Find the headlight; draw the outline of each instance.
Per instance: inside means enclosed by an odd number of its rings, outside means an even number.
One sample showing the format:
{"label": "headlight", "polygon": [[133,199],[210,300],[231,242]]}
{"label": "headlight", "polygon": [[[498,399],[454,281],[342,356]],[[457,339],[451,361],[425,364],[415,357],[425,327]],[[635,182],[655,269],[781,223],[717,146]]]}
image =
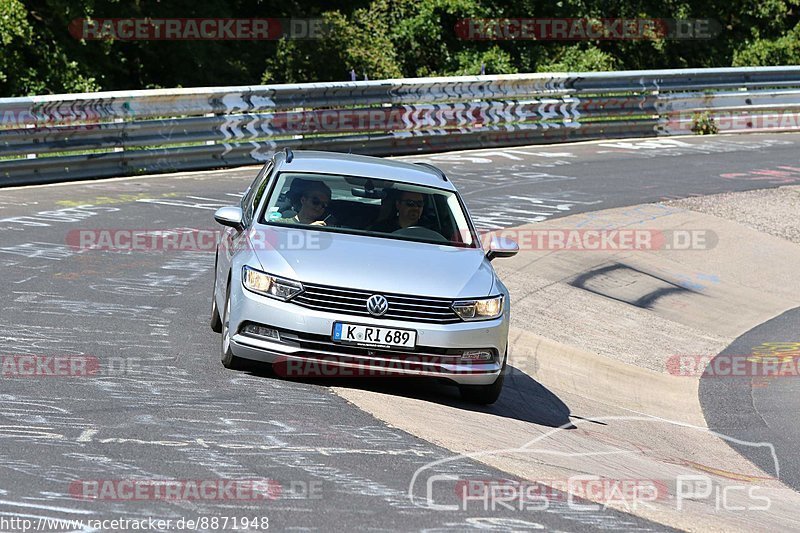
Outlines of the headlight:
{"label": "headlight", "polygon": [[454,302],[452,307],[462,320],[468,321],[479,320],[487,320],[499,317],[503,311],[503,304],[504,296],[500,295],[495,297],[477,300],[461,301]]}
{"label": "headlight", "polygon": [[266,296],[284,301],[288,300],[303,291],[302,285],[298,282],[275,276],[259,271],[247,266],[243,266],[242,279],[244,287],[253,292]]}

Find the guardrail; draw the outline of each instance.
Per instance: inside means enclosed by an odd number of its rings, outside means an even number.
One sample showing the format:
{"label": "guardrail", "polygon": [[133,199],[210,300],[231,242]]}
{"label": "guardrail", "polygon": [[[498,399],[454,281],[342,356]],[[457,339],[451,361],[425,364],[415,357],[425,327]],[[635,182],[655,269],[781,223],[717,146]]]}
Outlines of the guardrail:
{"label": "guardrail", "polygon": [[800,67],[762,67],[592,73],[561,73],[409,79],[281,85],[179,89],[0,98],[0,185],[26,184],[160,172],[216,168],[259,163],[284,146],[385,155],[608,138],[692,134],[701,112],[713,119],[719,131],[771,131],[800,129]]}

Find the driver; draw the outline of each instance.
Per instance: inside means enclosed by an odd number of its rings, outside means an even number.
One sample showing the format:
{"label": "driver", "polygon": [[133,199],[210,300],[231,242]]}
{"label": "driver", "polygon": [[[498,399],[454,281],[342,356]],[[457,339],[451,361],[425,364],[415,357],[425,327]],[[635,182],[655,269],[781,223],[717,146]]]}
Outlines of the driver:
{"label": "driver", "polygon": [[332,215],[325,216],[331,200],[331,190],[327,185],[320,181],[310,181],[305,186],[299,199],[299,209],[297,213],[294,217],[286,218],[279,218],[274,221],[284,223],[314,225],[325,226],[331,224]]}
{"label": "driver", "polygon": [[396,212],[394,216],[385,220],[377,222],[371,229],[374,231],[389,233],[405,228],[419,224],[419,220],[422,214],[424,205],[424,196],[420,193],[407,191],[403,191],[400,196],[395,202]]}

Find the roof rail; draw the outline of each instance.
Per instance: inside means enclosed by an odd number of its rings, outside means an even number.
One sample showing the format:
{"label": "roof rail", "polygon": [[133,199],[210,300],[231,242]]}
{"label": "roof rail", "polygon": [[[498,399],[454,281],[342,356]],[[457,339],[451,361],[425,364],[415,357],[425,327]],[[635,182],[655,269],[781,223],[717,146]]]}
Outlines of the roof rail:
{"label": "roof rail", "polygon": [[435,166],[431,164],[424,162],[414,162],[414,164],[422,166],[427,168],[437,173],[443,180],[444,181],[448,181],[447,177],[446,176],[442,170]]}
{"label": "roof rail", "polygon": [[293,153],[291,149],[287,147],[284,150],[286,156],[285,159],[286,163],[291,163],[293,159]]}

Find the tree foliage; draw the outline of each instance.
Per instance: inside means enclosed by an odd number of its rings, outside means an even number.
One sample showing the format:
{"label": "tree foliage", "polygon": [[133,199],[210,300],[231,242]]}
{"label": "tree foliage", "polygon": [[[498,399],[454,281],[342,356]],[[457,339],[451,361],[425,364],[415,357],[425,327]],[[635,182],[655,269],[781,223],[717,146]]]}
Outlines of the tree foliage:
{"label": "tree foliage", "polygon": [[85,69],[65,48],[47,27],[37,24],[37,14],[29,10],[18,0],[0,0],[0,42],[2,46],[0,53],[0,95],[10,96],[47,93],[55,89],[65,92],[85,92],[99,89],[89,69]]}
{"label": "tree foliage", "polygon": [[[359,79],[475,74],[559,71],[590,71],[636,69],[800,64],[800,0],[325,0],[227,0],[134,0],[0,0],[0,96],[106,90],[347,80],[352,69]],[[322,39],[265,41],[79,40],[67,30],[76,18],[189,18],[323,18],[328,31]],[[573,41],[473,40],[461,38],[455,27],[464,18],[536,17],[541,18],[617,18],[712,19],[718,22],[719,34],[710,39],[594,40]]]}

